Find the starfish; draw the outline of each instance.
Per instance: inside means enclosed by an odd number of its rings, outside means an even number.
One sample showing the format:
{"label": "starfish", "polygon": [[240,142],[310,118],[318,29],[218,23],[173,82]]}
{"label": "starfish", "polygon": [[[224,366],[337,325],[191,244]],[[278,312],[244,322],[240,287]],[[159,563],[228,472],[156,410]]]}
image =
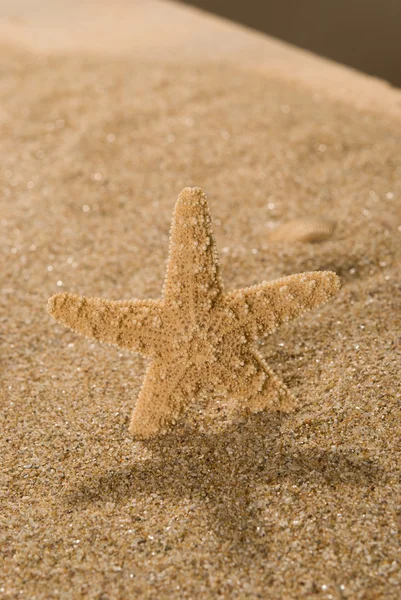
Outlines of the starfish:
{"label": "starfish", "polygon": [[161,299],[119,301],[82,297],[67,293],[56,294],[48,301],[48,311],[56,320],[75,331],[88,337],[134,351],[150,358],[146,373],[132,416],[129,430],[137,439],[147,439],[166,432],[175,422],[178,416],[198,393],[210,390],[224,390],[226,396],[235,400],[239,408],[255,412],[267,409],[287,411],[292,407],[293,397],[283,382],[274,374],[257,349],[256,340],[269,334],[280,325],[325,302],[340,289],[339,277],[333,272],[310,272],[288,276],[272,281],[225,293],[220,273],[217,247],[213,235],[207,198],[200,188],[185,188],[180,194],[175,206],[170,235],[169,260]]}

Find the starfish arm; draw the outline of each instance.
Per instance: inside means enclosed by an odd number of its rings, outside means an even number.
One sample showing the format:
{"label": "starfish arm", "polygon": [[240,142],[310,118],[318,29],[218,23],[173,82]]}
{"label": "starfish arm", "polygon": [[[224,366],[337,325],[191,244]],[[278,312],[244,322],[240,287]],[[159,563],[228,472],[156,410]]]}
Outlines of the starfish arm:
{"label": "starfish arm", "polygon": [[234,343],[229,345],[233,353],[226,354],[224,359],[220,361],[216,368],[225,389],[235,399],[237,409],[257,412],[267,409],[288,412],[294,408],[294,398],[287,387],[275,374],[270,368],[257,349],[249,343],[239,349]]}
{"label": "starfish arm", "polygon": [[182,308],[183,316],[195,325],[197,319],[203,314],[208,313],[222,292],[223,287],[219,269],[219,262],[217,249],[212,230],[208,204],[205,194],[198,188],[186,188],[180,193],[175,207],[170,234],[170,247],[166,278],[163,291],[163,296],[169,304],[178,309]]}
{"label": "starfish arm", "polygon": [[161,301],[151,300],[113,301],[96,298],[81,297],[74,294],[63,293],[55,295],[48,300],[48,312],[59,322],[76,332],[97,340],[133,350],[145,355],[154,355],[163,343],[163,337],[160,331],[163,317]]}
{"label": "starfish arm", "polygon": [[226,302],[246,331],[255,337],[259,337],[272,332],[282,323],[291,320],[325,302],[338,292],[340,288],[340,280],[335,273],[327,271],[311,272],[293,275],[269,282],[264,282],[258,285],[234,291],[226,296]]}
{"label": "starfish arm", "polygon": [[188,383],[186,379],[186,365],[177,361],[166,362],[160,359],[154,359],[149,363],[146,373],[132,416],[129,431],[138,439],[148,439],[165,432],[174,421],[194,394],[194,390],[188,389]]}
{"label": "starfish arm", "polygon": [[244,368],[240,371],[238,380],[240,387],[244,387],[247,393],[242,396],[242,403],[240,400],[240,406],[252,412],[258,412],[266,409],[274,410],[278,410],[282,412],[289,412],[294,408],[295,400],[287,386],[282,382],[268,365],[256,348],[251,350],[248,355],[244,357]]}

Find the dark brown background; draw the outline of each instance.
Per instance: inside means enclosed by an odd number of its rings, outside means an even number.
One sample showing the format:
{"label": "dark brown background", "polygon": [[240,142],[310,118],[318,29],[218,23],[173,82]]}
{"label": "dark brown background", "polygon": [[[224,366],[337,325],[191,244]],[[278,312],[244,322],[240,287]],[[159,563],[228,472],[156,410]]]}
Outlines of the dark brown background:
{"label": "dark brown background", "polygon": [[217,0],[182,0],[189,4],[259,30],[273,36],[337,61],[356,68],[369,74],[378,76],[389,81],[395,85],[401,86],[401,0]]}

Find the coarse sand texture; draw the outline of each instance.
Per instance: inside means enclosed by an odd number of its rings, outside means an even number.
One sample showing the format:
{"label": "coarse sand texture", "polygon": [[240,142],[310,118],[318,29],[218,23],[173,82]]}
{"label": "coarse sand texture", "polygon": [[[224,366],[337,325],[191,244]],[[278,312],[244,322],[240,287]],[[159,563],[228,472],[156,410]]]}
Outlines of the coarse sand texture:
{"label": "coarse sand texture", "polygon": [[339,290],[339,279],[333,272],[310,272],[287,277],[224,294],[217,249],[212,229],[207,198],[199,188],[184,188],[176,203],[170,237],[170,254],[162,299],[158,301],[152,300],[114,301],[81,297],[64,293],[53,296],[48,303],[48,311],[57,320],[75,331],[98,340],[136,351],[151,358],[132,418],[130,430],[137,437],[146,439],[164,431],[200,390],[222,388],[227,395],[239,400],[242,406],[254,412],[269,408],[287,411],[292,405],[290,391],[273,373],[255,346],[257,339],[271,333],[280,325],[325,302]]}
{"label": "coarse sand texture", "polygon": [[[401,118],[396,117],[396,92],[351,72],[332,83],[330,67],[297,53],[293,62],[261,35],[247,33],[261,45],[254,58],[277,58],[274,70],[245,64],[241,28],[223,38],[217,20],[201,29],[201,11],[191,12],[180,3],[151,1],[37,2],[5,0],[14,15],[25,2],[32,16],[9,25],[21,35],[13,44],[0,45],[0,600],[401,600]],[[107,53],[99,22],[106,2],[110,9],[105,29],[114,27],[117,12],[136,48]],[[53,48],[63,39],[77,45],[85,26],[80,10],[91,12],[92,51]],[[42,41],[49,40],[42,52],[24,50],[18,39],[44,17]],[[93,339],[81,336],[50,318],[45,303],[58,291],[49,308],[59,320]],[[234,59],[203,60],[203,47],[212,55],[221,48]],[[155,28],[144,28],[139,6],[154,20]],[[60,25],[64,38],[55,25],[62,5],[69,15]],[[170,6],[184,19],[163,19]],[[169,248],[171,219],[178,193],[182,190],[176,209]],[[351,80],[358,94],[348,95],[346,83]],[[162,36],[170,35],[172,44],[159,47]],[[113,50],[122,36],[115,30]]]}

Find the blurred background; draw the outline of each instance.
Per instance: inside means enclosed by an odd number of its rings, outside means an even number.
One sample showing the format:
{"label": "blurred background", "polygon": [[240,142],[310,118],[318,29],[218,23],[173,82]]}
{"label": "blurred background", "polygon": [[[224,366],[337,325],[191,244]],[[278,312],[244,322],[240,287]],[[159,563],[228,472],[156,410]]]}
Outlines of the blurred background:
{"label": "blurred background", "polygon": [[396,86],[401,87],[401,0],[180,0],[185,3],[256,29],[305,49],[389,81]]}

